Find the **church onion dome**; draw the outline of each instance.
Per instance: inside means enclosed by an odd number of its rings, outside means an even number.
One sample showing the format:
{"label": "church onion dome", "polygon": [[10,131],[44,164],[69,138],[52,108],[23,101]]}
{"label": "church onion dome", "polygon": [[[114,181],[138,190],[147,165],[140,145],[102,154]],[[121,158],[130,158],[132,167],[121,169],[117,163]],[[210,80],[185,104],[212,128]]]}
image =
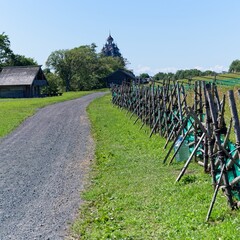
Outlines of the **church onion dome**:
{"label": "church onion dome", "polygon": [[108,42],[113,42],[114,39],[113,39],[111,35],[109,35],[109,37],[107,39]]}

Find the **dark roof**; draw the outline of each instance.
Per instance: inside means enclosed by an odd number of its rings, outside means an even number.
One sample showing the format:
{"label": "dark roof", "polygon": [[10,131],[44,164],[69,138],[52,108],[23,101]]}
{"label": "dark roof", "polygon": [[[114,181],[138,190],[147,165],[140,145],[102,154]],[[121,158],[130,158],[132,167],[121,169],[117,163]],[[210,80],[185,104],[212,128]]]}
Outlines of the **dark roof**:
{"label": "dark roof", "polygon": [[31,85],[38,75],[41,74],[41,76],[39,80],[46,80],[46,79],[41,69],[41,66],[16,66],[12,67],[4,67],[0,73],[0,86],[4,86],[21,85]]}
{"label": "dark roof", "polygon": [[126,76],[131,79],[135,79],[135,75],[133,73],[125,71],[125,70],[124,70],[121,69],[117,70],[106,77],[108,78],[112,77],[120,73],[121,74],[125,75]]}

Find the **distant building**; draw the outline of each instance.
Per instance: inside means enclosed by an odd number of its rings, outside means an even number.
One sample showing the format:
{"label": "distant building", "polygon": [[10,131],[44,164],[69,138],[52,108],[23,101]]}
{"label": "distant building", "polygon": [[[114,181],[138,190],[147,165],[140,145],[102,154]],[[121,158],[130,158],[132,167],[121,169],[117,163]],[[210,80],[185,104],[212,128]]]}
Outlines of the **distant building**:
{"label": "distant building", "polygon": [[49,85],[48,84],[47,80],[41,68],[41,66],[14,66],[10,67],[4,67],[0,73],[0,97],[3,98],[22,98],[35,97],[39,97],[41,96],[40,91],[41,87]]}
{"label": "distant building", "polygon": [[114,40],[110,34],[108,38],[107,37],[107,41],[106,43],[102,49],[102,51],[101,51],[104,56],[118,57],[122,57],[122,56],[119,49],[115,43],[114,44]]}
{"label": "distant building", "polygon": [[107,87],[110,87],[112,84],[117,85],[121,85],[123,83],[129,83],[133,81],[135,81],[135,75],[133,73],[129,72],[120,69],[112,73],[105,78],[105,80]]}

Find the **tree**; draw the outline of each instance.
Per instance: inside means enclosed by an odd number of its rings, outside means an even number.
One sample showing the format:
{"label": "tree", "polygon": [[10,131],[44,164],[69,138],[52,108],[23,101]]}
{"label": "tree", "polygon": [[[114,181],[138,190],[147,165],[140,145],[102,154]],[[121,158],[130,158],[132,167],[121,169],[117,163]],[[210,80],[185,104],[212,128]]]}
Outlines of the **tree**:
{"label": "tree", "polygon": [[211,70],[207,70],[201,73],[203,74],[201,75],[206,76],[212,76],[217,74],[217,73]]}
{"label": "tree", "polygon": [[25,57],[24,55],[14,54],[12,50],[10,48],[10,41],[8,36],[3,33],[1,34],[0,35],[0,68],[7,66],[22,66],[33,65],[37,65],[37,63],[34,59]]}
{"label": "tree", "polygon": [[11,56],[13,53],[11,49],[10,48],[10,41],[8,36],[3,32],[4,33],[0,34],[0,68],[7,65],[11,58]]}
{"label": "tree", "polygon": [[153,76],[154,81],[163,80],[166,74],[167,73],[160,72],[156,74]]}
{"label": "tree", "polygon": [[108,57],[100,55],[98,57],[98,68],[97,73],[98,71],[98,77],[101,78],[102,78],[119,69],[124,69],[125,63],[123,63],[122,59],[121,59],[117,57]]}
{"label": "tree", "polygon": [[141,73],[139,76],[140,79],[146,79],[150,78],[149,74],[147,73]]}
{"label": "tree", "polygon": [[240,72],[240,60],[236,59],[238,60],[234,60],[231,64],[229,68],[229,72],[233,72],[232,73],[236,72]]}
{"label": "tree", "polygon": [[62,79],[63,83],[66,87],[66,91],[75,90],[90,90],[95,88],[99,88],[103,86],[103,78],[108,75],[112,72],[120,68],[124,68],[125,64],[121,58],[113,57],[106,57],[96,53],[96,45],[94,44],[82,46],[68,50],[58,50],[51,53],[46,62],[46,66],[53,70],[55,74],[56,74]]}
{"label": "tree", "polygon": [[185,76],[184,71],[185,70],[178,70],[175,75],[175,79],[184,79]]}
{"label": "tree", "polygon": [[155,74],[153,77],[154,81],[165,80],[169,79],[173,79],[175,78],[175,74],[170,72],[168,73],[158,72],[160,73]]}
{"label": "tree", "polygon": [[50,96],[58,94],[60,92],[62,92],[61,85],[61,79],[58,75],[51,72],[49,68],[43,70],[43,71],[48,81],[48,86],[46,86],[43,90],[43,94],[50,95]]}
{"label": "tree", "polygon": [[68,50],[58,50],[51,53],[46,62],[46,66],[53,70],[56,74],[58,74],[61,79],[62,79],[64,84],[65,84],[66,90],[67,91],[69,91],[73,74],[72,72],[72,68],[71,59],[67,56],[70,54],[67,54]]}
{"label": "tree", "polygon": [[16,54],[12,54],[9,60],[9,63],[8,64],[12,66],[24,66],[33,65],[37,65],[37,62],[32,58],[28,58],[23,55]]}
{"label": "tree", "polygon": [[80,90],[88,90],[92,89],[96,87],[98,81],[97,76],[98,78],[98,57],[96,51],[96,47],[95,43],[90,45],[86,45],[75,48],[69,51],[69,54],[72,58],[72,65],[74,74],[73,76],[73,80],[74,88]]}

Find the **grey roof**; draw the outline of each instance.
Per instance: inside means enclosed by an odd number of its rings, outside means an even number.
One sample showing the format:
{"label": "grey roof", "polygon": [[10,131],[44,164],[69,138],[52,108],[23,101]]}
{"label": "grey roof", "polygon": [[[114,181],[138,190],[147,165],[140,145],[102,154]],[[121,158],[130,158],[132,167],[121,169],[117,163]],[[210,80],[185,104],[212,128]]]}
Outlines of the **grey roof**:
{"label": "grey roof", "polygon": [[[16,66],[12,67],[4,67],[0,73],[0,86],[4,86],[23,85],[31,85],[40,71],[42,72],[41,67],[42,66]],[[42,79],[46,80],[45,77]]]}

